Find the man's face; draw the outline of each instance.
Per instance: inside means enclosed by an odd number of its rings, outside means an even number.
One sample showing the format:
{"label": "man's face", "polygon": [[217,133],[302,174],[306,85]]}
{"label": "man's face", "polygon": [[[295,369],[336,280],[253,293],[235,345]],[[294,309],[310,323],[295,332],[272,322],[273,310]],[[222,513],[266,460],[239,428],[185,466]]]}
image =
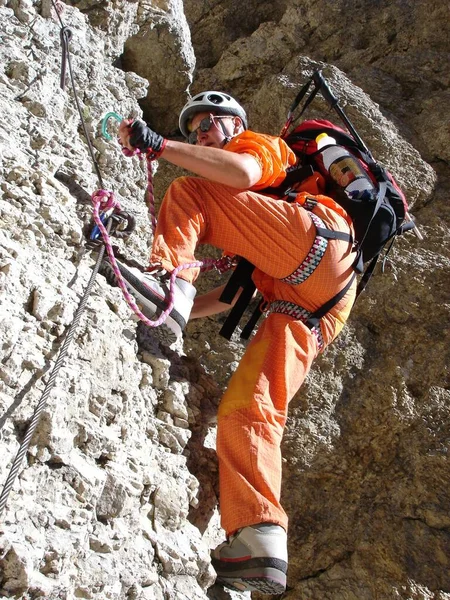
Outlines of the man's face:
{"label": "man's face", "polygon": [[[222,148],[224,144],[226,135],[233,136],[233,116],[214,115],[209,112],[195,114],[189,128],[192,133],[196,132],[197,135],[196,140],[197,145],[214,147],[218,148]],[[201,131],[206,128],[208,120],[210,125],[207,131]],[[222,125],[225,127],[226,134],[224,132]],[[203,122],[201,127],[202,120]]]}

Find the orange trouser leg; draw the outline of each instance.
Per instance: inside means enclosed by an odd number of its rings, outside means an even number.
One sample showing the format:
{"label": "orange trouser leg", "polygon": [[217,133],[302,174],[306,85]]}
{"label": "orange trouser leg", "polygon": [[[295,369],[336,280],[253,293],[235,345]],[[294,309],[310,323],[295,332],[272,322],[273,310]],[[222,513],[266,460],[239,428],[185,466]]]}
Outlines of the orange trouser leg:
{"label": "orange trouser leg", "polygon": [[271,314],[264,322],[249,345],[238,367],[220,404],[218,416],[217,451],[219,460],[220,504],[222,526],[228,535],[242,527],[263,522],[277,523],[287,529],[287,517],[280,503],[282,467],[280,446],[287,415],[288,403],[301,385],[317,353],[317,346],[314,338],[303,324],[284,315]]}
{"label": "orange trouser leg", "polygon": [[[195,177],[183,177],[174,181],[169,188],[160,209],[151,258],[152,263],[161,262],[166,269],[171,270],[179,265],[194,262],[197,243],[209,244],[246,258],[265,273],[275,278],[287,276],[295,269],[310,249],[315,229],[305,211],[297,205],[274,200],[248,191],[240,192],[233,188]],[[192,283],[195,279],[199,269],[188,269],[179,275]]]}

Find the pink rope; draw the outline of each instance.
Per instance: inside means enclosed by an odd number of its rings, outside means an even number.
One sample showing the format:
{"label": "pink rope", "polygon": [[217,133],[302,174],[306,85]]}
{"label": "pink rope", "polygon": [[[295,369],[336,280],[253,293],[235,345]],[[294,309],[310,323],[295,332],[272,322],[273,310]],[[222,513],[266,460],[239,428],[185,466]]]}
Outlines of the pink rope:
{"label": "pink rope", "polygon": [[[141,321],[150,327],[156,327],[165,322],[174,305],[174,288],[178,273],[185,269],[196,268],[206,271],[215,268],[223,274],[233,266],[232,258],[226,256],[219,259],[207,259],[177,266],[171,274],[169,291],[169,304],[157,320],[152,321],[141,312],[133,297],[128,290],[124,279],[117,265],[109,235],[100,217],[100,213],[113,209],[120,209],[120,204],[115,198],[113,192],[105,190],[99,190],[92,195],[93,207],[93,218],[101,233],[110,262],[120,288],[128,305]],[[156,216],[154,207],[153,178],[151,160],[147,159],[147,166],[148,180],[146,194],[146,202],[154,234],[156,226]],[[123,151],[126,156],[143,155],[139,150],[132,152],[125,148]]]}
{"label": "pink rope", "polygon": [[[152,233],[154,234],[156,227],[157,222],[154,201],[154,192],[153,179],[152,160],[147,157],[147,184],[145,196],[146,205],[148,210],[152,228]],[[144,157],[146,154],[137,148],[131,150],[125,147],[122,147],[122,153],[127,157],[134,157],[132,156]]]}

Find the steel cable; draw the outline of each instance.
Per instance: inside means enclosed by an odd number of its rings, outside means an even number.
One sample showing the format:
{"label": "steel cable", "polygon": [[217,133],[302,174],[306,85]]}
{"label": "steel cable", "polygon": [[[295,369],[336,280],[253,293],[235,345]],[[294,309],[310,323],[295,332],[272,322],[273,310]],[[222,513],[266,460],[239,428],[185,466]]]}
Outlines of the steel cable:
{"label": "steel cable", "polygon": [[88,300],[105,250],[104,245],[100,249],[98,257],[87,286],[76,312],[73,321],[68,330],[47,384],[35,410],[23,440],[20,446],[0,496],[0,517],[5,507],[9,495],[19,471],[21,464],[30,444],[32,438],[45,407],[49,396],[53,388],[60,369],[63,363]]}
{"label": "steel cable", "polygon": [[[20,466],[31,442],[33,436],[68,350],[91,292],[97,274],[105,252],[105,244],[99,248],[99,253],[91,276],[59,353],[47,384],[35,410],[23,440],[20,446],[0,496],[0,517],[5,507],[9,495],[19,471]],[[79,115],[91,158],[94,165],[101,189],[104,188],[101,175],[83,116],[76,89],[70,56],[69,43],[72,36],[71,30],[65,26],[60,16],[60,12],[54,0],[51,0],[60,23],[60,36],[62,48],[62,59],[60,85],[63,90],[65,85],[66,65],[68,66],[70,80],[75,102]],[[132,299],[127,299],[128,293],[124,285],[120,285],[122,277],[119,272],[115,272],[119,285],[124,293],[125,298],[132,308],[146,324],[153,327],[160,323],[169,313],[173,304],[173,288],[176,276],[180,270],[188,268],[199,267],[207,270],[214,268],[222,272],[231,268],[233,263],[231,258],[227,256],[218,259],[208,259],[179,267],[171,274],[171,296],[169,304],[166,310],[156,322],[149,321],[139,310]],[[153,231],[156,226],[156,218],[154,204],[152,174],[151,160],[148,160],[148,184],[146,194],[146,200]],[[113,220],[109,218],[105,228],[100,219],[95,219],[102,233],[109,253],[109,234]],[[111,260],[113,267],[115,262],[113,254]]]}

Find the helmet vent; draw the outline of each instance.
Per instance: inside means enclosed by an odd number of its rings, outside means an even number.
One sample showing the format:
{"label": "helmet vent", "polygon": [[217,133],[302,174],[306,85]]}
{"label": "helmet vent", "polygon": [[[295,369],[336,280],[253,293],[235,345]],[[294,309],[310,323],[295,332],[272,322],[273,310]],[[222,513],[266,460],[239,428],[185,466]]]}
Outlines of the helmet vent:
{"label": "helmet vent", "polygon": [[209,94],[207,97],[208,100],[212,103],[218,105],[224,102],[224,96],[228,100],[230,100],[230,98],[226,96],[225,95],[225,94],[221,96],[217,94]]}

